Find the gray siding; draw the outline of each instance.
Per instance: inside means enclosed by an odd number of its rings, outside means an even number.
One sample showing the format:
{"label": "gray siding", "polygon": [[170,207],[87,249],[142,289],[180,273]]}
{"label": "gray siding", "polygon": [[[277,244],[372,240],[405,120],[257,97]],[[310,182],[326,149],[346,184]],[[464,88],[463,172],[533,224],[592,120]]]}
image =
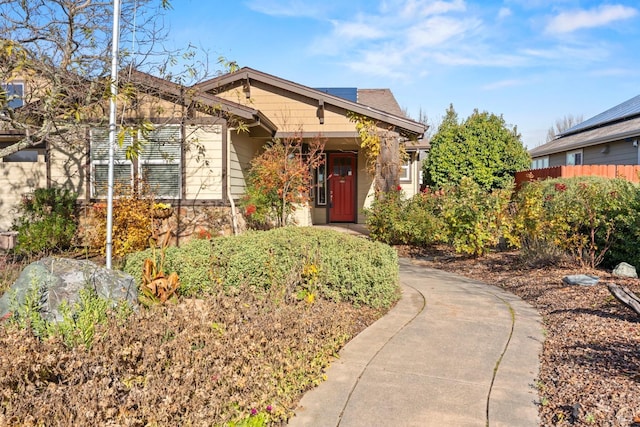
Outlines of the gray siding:
{"label": "gray siding", "polygon": [[[612,143],[586,147],[584,150],[584,164],[587,165],[601,164],[624,165],[633,165],[638,164],[638,148],[633,146],[632,141],[617,141]],[[608,149],[604,149],[608,146]]]}
{"label": "gray siding", "polygon": [[566,153],[562,152],[563,153],[558,153],[549,155],[549,167],[560,166],[562,166],[566,164]]}

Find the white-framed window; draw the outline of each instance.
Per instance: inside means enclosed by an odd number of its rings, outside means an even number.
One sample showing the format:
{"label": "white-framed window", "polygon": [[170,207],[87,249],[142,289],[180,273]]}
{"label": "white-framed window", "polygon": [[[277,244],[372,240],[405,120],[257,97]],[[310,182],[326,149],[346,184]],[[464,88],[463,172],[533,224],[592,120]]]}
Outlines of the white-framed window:
{"label": "white-framed window", "polygon": [[[114,152],[114,184],[122,187],[125,191],[131,188],[136,177],[142,179],[156,198],[179,198],[181,194],[181,135],[179,126],[166,126],[146,133],[138,132],[135,136],[141,144],[141,150],[137,157],[128,159],[126,154],[134,142],[132,135],[125,133],[121,144],[116,144]],[[108,164],[109,134],[107,129],[91,129],[92,197],[100,198],[106,197],[108,181]]]}
{"label": "white-framed window", "polygon": [[401,164],[399,174],[399,180],[402,182],[410,182],[411,180],[411,169],[412,161],[414,153],[410,152],[408,153],[407,154],[407,159]]}
{"label": "white-framed window", "polygon": [[325,153],[322,153],[321,155],[323,159],[322,164],[317,167],[315,171],[315,187],[316,191],[315,196],[315,201],[317,206],[326,206],[327,202],[327,178],[326,174],[327,168],[327,157]]}
{"label": "white-framed window", "polygon": [[1,87],[2,89],[2,98],[7,101],[8,107],[14,109],[21,107],[24,103],[23,97],[24,97],[24,82],[10,82],[8,83],[2,83]]}
{"label": "white-framed window", "polygon": [[536,158],[532,160],[531,170],[532,169],[537,169],[548,168],[549,166],[549,158],[550,157],[546,156],[544,157]]}
{"label": "white-framed window", "polygon": [[181,138],[180,127],[176,126],[166,126],[154,130],[148,133],[146,137],[142,136],[143,144],[143,149],[139,156],[139,175],[148,186],[156,197],[165,198],[180,198],[181,192],[181,169],[180,165],[181,155]]}
{"label": "white-framed window", "polygon": [[580,148],[580,150],[570,151],[572,152],[567,152],[566,157],[566,165],[582,165],[583,163],[583,152]]}

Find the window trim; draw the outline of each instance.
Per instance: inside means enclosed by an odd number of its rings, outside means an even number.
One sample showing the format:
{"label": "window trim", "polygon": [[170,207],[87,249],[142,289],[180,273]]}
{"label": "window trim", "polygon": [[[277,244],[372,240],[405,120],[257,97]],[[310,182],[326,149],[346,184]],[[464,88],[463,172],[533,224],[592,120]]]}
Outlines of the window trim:
{"label": "window trim", "polygon": [[399,173],[399,181],[403,183],[412,183],[412,168],[413,162],[414,152],[407,152],[407,160],[403,162],[400,166]]}
{"label": "window trim", "polygon": [[[583,165],[584,163],[583,149],[577,149],[579,150],[574,150],[566,152],[566,160],[565,162],[567,166],[576,166]],[[580,162],[578,163],[575,162],[575,157],[576,153],[580,155]],[[573,163],[570,163],[569,160],[570,156],[574,155],[574,159]]]}
{"label": "window trim", "polygon": [[[176,196],[172,196],[165,194],[159,194],[155,196],[159,199],[176,200],[181,199],[183,190],[182,167],[182,128],[178,125],[168,125],[154,129],[151,133],[157,130],[169,127],[176,128],[179,141],[179,148],[175,157],[169,158],[145,158],[144,151],[135,159],[126,159],[126,152],[127,142],[124,143],[122,148],[117,148],[116,157],[114,160],[114,165],[128,165],[130,169],[130,184],[131,188],[135,188],[135,180],[142,177],[145,173],[144,169],[146,165],[177,165],[178,167]],[[91,161],[90,194],[91,198],[96,199],[103,199],[107,196],[99,194],[96,187],[98,183],[96,176],[96,165],[108,165],[109,160],[102,158],[96,159],[93,157],[94,143],[93,131],[99,131],[108,133],[108,129],[102,128],[92,128],[90,134],[90,163]],[[154,141],[152,137],[145,137],[142,131],[137,131],[135,138],[140,141],[144,141],[145,144],[159,144],[164,145],[163,141]],[[107,151],[108,149],[108,139],[107,141]],[[130,144],[134,142],[133,139]]]}
{"label": "window trim", "polygon": [[[540,157],[532,159],[531,169],[533,170],[540,169],[548,168],[549,166],[549,156],[542,156],[544,157]],[[542,166],[538,166],[538,162],[542,162]]]}
{"label": "window trim", "polygon": [[[315,196],[315,207],[327,207],[328,184],[327,177],[328,159],[326,153],[321,153],[323,160],[322,164],[317,167],[314,172],[314,176],[315,190],[314,192]],[[321,182],[319,178],[319,172],[321,168],[324,173]],[[324,197],[324,201],[321,200],[321,193]]]}

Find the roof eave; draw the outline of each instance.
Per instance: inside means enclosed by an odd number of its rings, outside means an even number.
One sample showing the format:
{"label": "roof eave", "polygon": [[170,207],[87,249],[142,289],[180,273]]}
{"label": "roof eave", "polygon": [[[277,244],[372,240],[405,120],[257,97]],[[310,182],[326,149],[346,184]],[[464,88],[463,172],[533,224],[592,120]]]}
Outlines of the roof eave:
{"label": "roof eave", "polygon": [[403,132],[412,136],[418,137],[424,134],[426,127],[424,124],[405,118],[393,115],[377,109],[350,101],[309,87],[255,70],[247,67],[245,67],[236,72],[217,77],[195,85],[200,90],[204,92],[225,86],[236,82],[240,80],[256,80],[306,97],[312,99],[336,106],[355,113],[364,115],[383,122],[402,128]]}
{"label": "roof eave", "polygon": [[623,140],[627,138],[636,137],[640,135],[640,130],[631,130],[628,131],[596,138],[586,141],[581,140],[558,149],[550,147],[536,151],[536,147],[528,152],[533,157],[538,157],[565,152],[581,148]]}

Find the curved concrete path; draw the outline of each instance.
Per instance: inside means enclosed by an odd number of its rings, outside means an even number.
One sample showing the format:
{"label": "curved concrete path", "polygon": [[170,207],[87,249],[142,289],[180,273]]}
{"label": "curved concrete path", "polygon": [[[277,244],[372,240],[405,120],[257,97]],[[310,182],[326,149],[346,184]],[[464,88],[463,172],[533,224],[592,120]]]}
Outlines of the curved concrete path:
{"label": "curved concrete path", "polygon": [[288,425],[292,427],[305,426],[350,427],[363,426],[491,426],[539,426],[536,381],[543,338],[541,318],[532,307],[517,297],[498,288],[456,275],[423,267],[407,259],[400,259],[400,276],[404,296],[391,311],[348,343],[327,371],[327,381],[305,394]]}

